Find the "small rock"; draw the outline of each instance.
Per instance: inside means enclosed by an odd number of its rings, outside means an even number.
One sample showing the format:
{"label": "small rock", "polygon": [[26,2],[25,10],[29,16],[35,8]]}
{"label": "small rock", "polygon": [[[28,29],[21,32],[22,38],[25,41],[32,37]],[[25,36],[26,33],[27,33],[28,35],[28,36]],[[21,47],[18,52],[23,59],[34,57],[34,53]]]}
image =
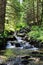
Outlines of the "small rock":
{"label": "small rock", "polygon": [[8,59],[4,56],[0,56],[0,64],[1,64],[7,60]]}

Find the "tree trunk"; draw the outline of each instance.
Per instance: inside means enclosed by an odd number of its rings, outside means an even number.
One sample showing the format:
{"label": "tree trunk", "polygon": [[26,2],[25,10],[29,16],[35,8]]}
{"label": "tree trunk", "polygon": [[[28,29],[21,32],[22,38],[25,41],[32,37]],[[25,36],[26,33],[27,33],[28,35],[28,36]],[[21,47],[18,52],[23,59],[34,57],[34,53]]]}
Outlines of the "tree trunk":
{"label": "tree trunk", "polygon": [[39,0],[37,0],[37,26],[38,24],[38,11],[39,13],[38,9],[39,11],[38,7],[38,4]]}
{"label": "tree trunk", "polygon": [[42,9],[41,20],[43,23],[43,0],[42,1]]}
{"label": "tree trunk", "polygon": [[41,9],[41,0],[37,0],[37,25],[40,25],[41,23],[41,11],[40,13]]}
{"label": "tree trunk", "polygon": [[0,32],[1,34],[4,30],[4,29],[5,17],[6,5],[6,0],[0,0]]}
{"label": "tree trunk", "polygon": [[35,4],[34,6],[34,0],[33,1],[33,22],[35,25],[35,10],[34,8]]}

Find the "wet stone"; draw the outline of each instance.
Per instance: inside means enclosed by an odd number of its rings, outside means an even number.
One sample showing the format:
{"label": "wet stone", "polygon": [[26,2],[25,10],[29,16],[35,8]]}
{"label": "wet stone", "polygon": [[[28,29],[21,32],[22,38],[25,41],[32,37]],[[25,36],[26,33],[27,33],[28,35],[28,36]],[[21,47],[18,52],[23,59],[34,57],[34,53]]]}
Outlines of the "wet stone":
{"label": "wet stone", "polygon": [[17,36],[24,37],[25,35],[25,33],[17,33]]}

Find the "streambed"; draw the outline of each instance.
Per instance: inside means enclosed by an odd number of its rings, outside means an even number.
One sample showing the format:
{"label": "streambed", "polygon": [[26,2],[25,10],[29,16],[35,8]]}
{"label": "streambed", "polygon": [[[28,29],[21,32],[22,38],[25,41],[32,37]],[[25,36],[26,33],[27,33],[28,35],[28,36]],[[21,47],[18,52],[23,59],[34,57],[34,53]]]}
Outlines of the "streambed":
{"label": "streambed", "polygon": [[[36,47],[33,45],[32,45],[27,41],[22,39],[21,35],[19,36],[18,37],[15,33],[14,35],[16,39],[17,40],[12,40],[14,41],[8,40],[7,42],[6,49],[5,50],[1,50],[0,53],[0,57],[1,57],[0,61],[0,65],[43,65],[43,48],[41,48],[41,49]],[[3,58],[4,56],[4,60]]]}

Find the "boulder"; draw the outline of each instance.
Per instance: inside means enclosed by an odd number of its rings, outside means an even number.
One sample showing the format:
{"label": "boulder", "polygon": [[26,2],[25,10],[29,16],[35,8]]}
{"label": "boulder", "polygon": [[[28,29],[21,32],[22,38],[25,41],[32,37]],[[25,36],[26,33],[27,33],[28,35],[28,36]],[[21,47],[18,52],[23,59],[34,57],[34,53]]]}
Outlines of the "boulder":
{"label": "boulder", "polygon": [[32,56],[23,56],[20,58],[25,59],[27,59],[31,57]]}
{"label": "boulder", "polygon": [[36,58],[32,57],[34,58],[30,58],[27,60],[35,62],[36,63],[38,63],[40,60],[40,58]]}
{"label": "boulder", "polygon": [[26,59],[25,59],[20,62],[25,65],[26,65],[30,62]]}
{"label": "boulder", "polygon": [[17,33],[17,36],[22,37],[26,36],[25,35],[25,33]]}
{"label": "boulder", "polygon": [[32,52],[32,54],[39,54],[39,52],[35,51],[36,52]]}
{"label": "boulder", "polygon": [[16,43],[15,46],[17,47],[21,47],[20,43]]}
{"label": "boulder", "polygon": [[15,36],[10,37],[10,36],[4,39],[7,41],[12,41],[17,40]]}

